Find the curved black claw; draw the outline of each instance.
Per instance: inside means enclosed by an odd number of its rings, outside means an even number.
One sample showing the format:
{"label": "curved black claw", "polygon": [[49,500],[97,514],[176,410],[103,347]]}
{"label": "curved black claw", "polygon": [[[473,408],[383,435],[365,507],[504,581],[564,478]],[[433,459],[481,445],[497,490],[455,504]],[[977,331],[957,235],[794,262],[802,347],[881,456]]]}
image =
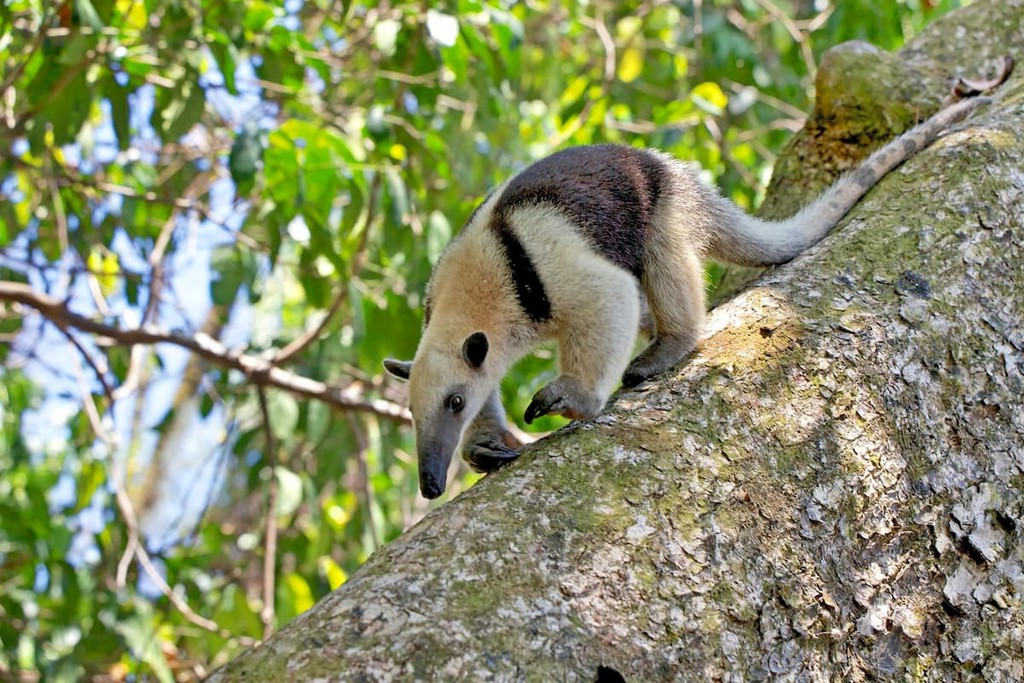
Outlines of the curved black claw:
{"label": "curved black claw", "polygon": [[464,452],[463,457],[474,471],[485,474],[495,471],[519,458],[519,452],[496,439],[486,439],[474,443]]}
{"label": "curved black claw", "polygon": [[546,392],[547,386],[535,395],[525,412],[524,419],[527,424],[531,424],[533,420],[553,412],[562,400],[560,396],[549,396],[550,392]]}
{"label": "curved black claw", "polygon": [[645,375],[633,372],[627,370],[624,374],[621,381],[623,387],[630,388],[635,387],[649,378]]}

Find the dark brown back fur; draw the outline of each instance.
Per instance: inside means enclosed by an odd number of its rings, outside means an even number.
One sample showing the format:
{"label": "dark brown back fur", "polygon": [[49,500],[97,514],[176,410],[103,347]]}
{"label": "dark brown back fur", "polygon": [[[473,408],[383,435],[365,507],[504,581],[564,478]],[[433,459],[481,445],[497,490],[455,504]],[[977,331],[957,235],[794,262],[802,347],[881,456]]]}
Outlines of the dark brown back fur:
{"label": "dark brown back fur", "polygon": [[643,271],[644,248],[656,205],[668,172],[664,162],[643,150],[621,145],[607,144],[564,149],[531,165],[512,179],[497,201],[492,225],[500,232],[506,227],[508,217],[516,207],[531,204],[547,203],[564,212],[577,229],[609,260],[639,277]]}

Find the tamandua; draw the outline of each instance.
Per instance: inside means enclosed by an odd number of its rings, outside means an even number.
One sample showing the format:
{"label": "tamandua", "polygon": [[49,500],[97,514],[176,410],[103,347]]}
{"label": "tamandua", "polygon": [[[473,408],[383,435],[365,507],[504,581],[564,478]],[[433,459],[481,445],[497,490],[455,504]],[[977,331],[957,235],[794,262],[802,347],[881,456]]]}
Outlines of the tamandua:
{"label": "tamandua", "polygon": [[[425,299],[424,330],[413,362],[388,360],[383,364],[392,375],[409,381],[410,406],[415,424],[421,494],[432,499],[444,493],[449,463],[460,444],[465,458],[476,470],[489,471],[514,458],[520,443],[509,431],[499,393],[499,382],[510,366],[544,340],[557,340],[561,375],[536,393],[525,414],[526,423],[548,413],[579,419],[597,416],[619,382],[629,387],[676,365],[694,349],[706,314],[702,258],[710,256],[746,266],[785,263],[819,240],[889,171],[934,140],[949,125],[967,116],[988,98],[973,98],[953,104],[876,151],[855,170],[841,177],[819,198],[788,220],[773,222],[752,217],[715,190],[700,183],[690,166],[658,151],[610,144],[569,148],[538,161],[492,191],[444,251],[433,272]],[[652,343],[630,362],[641,310],[641,289],[649,306],[655,327]]]}

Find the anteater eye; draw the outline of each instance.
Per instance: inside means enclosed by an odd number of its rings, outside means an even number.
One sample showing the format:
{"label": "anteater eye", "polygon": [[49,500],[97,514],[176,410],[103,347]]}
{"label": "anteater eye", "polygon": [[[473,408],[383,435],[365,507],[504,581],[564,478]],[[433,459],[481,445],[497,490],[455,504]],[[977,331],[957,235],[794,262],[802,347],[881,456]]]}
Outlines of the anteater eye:
{"label": "anteater eye", "polygon": [[457,413],[462,411],[465,405],[464,397],[460,394],[452,394],[447,397],[445,401],[446,408],[453,413]]}

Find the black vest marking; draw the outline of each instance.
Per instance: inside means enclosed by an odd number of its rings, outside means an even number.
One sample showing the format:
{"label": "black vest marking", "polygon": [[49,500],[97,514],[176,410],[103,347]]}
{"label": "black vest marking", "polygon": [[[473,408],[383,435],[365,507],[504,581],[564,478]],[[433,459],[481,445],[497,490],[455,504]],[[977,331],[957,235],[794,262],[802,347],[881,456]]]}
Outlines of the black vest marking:
{"label": "black vest marking", "polygon": [[504,250],[518,300],[523,311],[533,322],[538,323],[551,319],[551,304],[539,275],[529,255],[503,216],[494,215],[492,226]]}
{"label": "black vest marking", "polygon": [[597,145],[565,149],[535,163],[514,177],[504,189],[494,207],[495,225],[507,224],[507,218],[517,206],[547,203],[562,211],[594,248],[611,261],[639,278],[643,271],[643,255],[655,208],[665,183],[668,170],[663,160],[642,150],[622,145]]}

